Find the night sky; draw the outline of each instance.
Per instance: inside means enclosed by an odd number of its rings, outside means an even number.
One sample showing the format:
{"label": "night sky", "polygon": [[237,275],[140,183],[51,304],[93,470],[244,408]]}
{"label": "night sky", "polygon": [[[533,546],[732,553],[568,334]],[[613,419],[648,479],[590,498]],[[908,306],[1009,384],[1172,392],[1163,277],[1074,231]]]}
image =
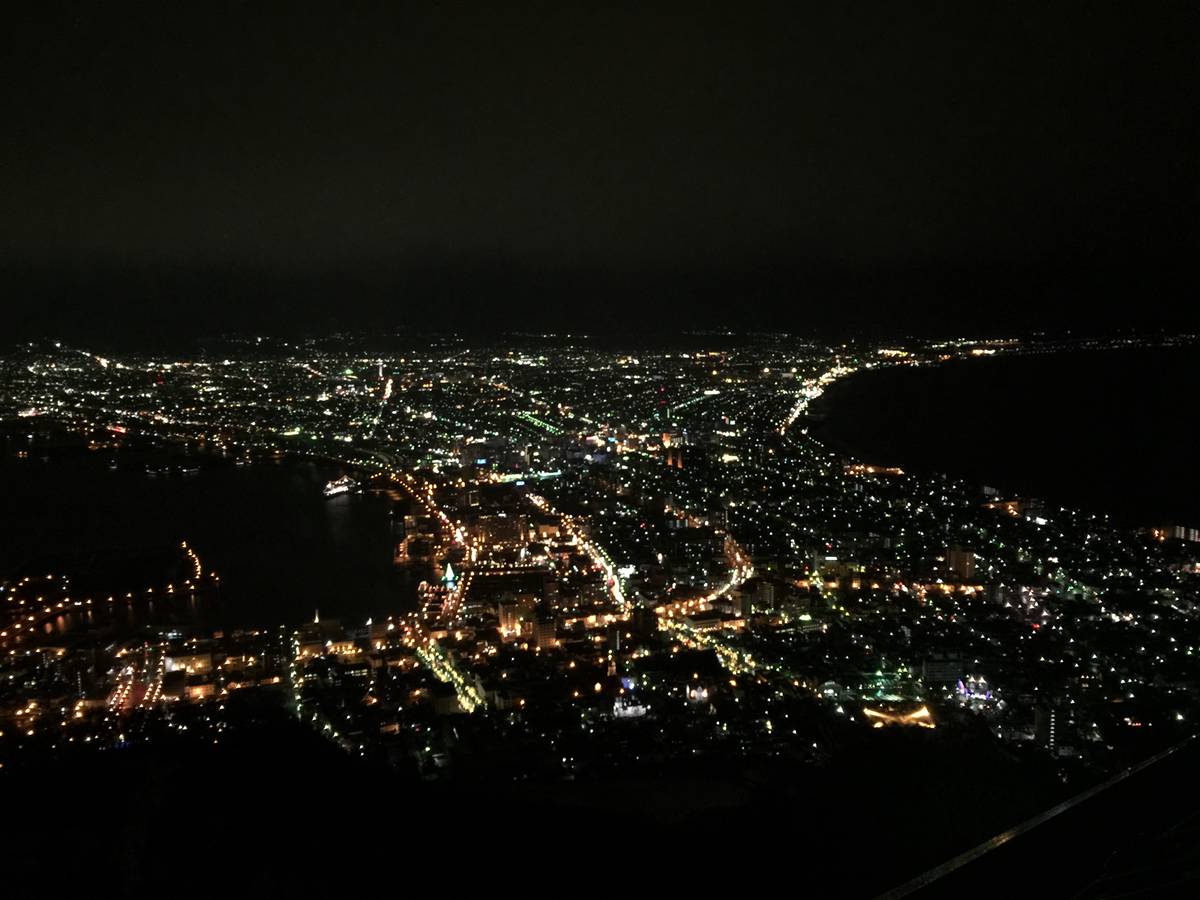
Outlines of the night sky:
{"label": "night sky", "polygon": [[162,4],[129,12],[120,4],[29,4],[5,11],[0,149],[0,280],[18,337],[50,332],[119,342],[185,337],[243,328],[295,333],[333,328],[655,330],[714,327],[931,332],[1198,326],[1192,265],[1200,239],[1200,133],[1196,119],[1200,15],[1195,4],[1004,3],[889,4],[693,4],[632,12],[549,3],[505,10],[502,4]]}

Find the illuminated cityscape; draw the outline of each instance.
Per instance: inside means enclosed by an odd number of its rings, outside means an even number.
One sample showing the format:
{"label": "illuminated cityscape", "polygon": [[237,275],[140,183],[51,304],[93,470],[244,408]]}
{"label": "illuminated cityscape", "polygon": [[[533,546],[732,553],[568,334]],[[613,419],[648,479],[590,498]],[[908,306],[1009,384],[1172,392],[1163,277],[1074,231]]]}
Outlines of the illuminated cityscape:
{"label": "illuminated cityscape", "polygon": [[1195,719],[1195,618],[1200,587],[1200,543],[1188,528],[1126,529],[1101,517],[949,479],[864,463],[833,451],[810,433],[810,405],[830,384],[867,369],[938,365],[982,355],[1098,351],[1092,346],[972,340],[828,346],[781,337],[718,340],[717,350],[610,352],[571,337],[476,346],[451,337],[399,356],[337,352],[336,342],[233,341],[225,358],[104,357],[66,344],[31,344],[4,358],[6,453],[17,465],[44,466],[48,448],[65,448],[124,467],[139,449],[153,454],[135,478],[184,478],[204,468],[277,466],[313,459],[341,473],[320,491],[332,504],[361,492],[389,498],[394,565],[418,583],[387,615],[356,621],[306,608],[265,627],[162,624],[153,610],[202,606],[221,589],[221,577],[185,539],[170,553],[172,580],[122,590],[76,586],[69,574],[5,573],[0,762],[10,774],[51,757],[165,741],[220,742],[228,731],[253,732],[257,708],[280,708],[345,754],[417,781],[602,779],[616,773],[753,761],[821,769],[868,731],[916,728],[950,741],[966,733],[1013,754],[1031,755],[1073,785],[1116,771],[1146,750],[1186,739]]}
{"label": "illuminated cityscape", "polygon": [[80,896],[228,898],[577,892],[694,898],[776,891],[808,898],[1200,897],[1200,474],[1191,427],[1200,390],[1200,130],[1196,126],[1200,18],[1191,4],[512,4],[215,3],[15,4],[4,21],[0,165],[0,823],[0,900]]}

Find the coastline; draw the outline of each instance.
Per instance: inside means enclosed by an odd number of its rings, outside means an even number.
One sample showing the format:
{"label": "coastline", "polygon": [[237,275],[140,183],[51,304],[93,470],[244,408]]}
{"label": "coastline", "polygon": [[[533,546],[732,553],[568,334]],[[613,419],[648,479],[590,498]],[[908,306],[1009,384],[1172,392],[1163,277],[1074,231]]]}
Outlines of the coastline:
{"label": "coastline", "polygon": [[1194,347],[1169,347],[1080,351],[958,360],[934,366],[893,368],[861,372],[833,384],[814,405],[809,431],[830,449],[875,465],[899,465],[911,471],[944,474],[1014,495],[1036,496],[1053,503],[1111,515],[1125,525],[1200,524],[1200,476],[1188,458],[1177,415],[1200,393],[1200,373],[1191,363]]}
{"label": "coastline", "polygon": [[78,592],[121,593],[165,580],[159,563],[148,569],[143,559],[148,552],[173,547],[182,539],[195,546],[206,566],[221,575],[221,593],[191,612],[215,627],[263,627],[309,620],[318,606],[324,615],[355,620],[415,606],[415,582],[393,566],[392,499],[379,494],[324,497],[322,487],[345,469],[330,462],[299,459],[258,459],[241,466],[218,454],[152,446],[93,452],[60,443],[44,460],[38,451],[23,459],[5,458],[0,475],[12,508],[29,511],[5,533],[5,576],[38,571],[70,572]]}

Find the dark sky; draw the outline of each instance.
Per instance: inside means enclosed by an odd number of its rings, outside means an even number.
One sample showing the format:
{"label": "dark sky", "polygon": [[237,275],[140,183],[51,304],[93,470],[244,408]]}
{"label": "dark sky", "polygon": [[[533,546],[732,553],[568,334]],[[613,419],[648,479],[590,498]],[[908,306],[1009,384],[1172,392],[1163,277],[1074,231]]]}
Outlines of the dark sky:
{"label": "dark sky", "polygon": [[335,326],[670,328],[681,324],[911,331],[1196,323],[1192,261],[1200,243],[1197,102],[1200,17],[1195,4],[796,2],[774,6],[739,3],[581,11],[576,4],[183,4],[32,4],[5,12],[0,143],[0,273],[19,318],[15,330],[152,336],[237,328],[320,329]]}

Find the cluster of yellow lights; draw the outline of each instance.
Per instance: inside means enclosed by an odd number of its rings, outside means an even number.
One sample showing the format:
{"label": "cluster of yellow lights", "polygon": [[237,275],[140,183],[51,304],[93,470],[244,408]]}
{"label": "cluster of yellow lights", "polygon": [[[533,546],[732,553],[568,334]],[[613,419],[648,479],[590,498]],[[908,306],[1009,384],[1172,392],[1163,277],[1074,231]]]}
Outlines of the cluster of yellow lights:
{"label": "cluster of yellow lights", "polygon": [[[73,598],[68,595],[53,604],[42,594],[31,600],[21,597],[15,592],[7,595],[7,602],[23,608],[28,602],[43,604],[40,609],[28,614],[24,609],[19,611],[20,617],[10,626],[13,632],[11,643],[20,643],[23,636],[14,634],[23,630],[31,638],[36,629],[70,607],[84,607],[93,605],[93,598]],[[192,570],[192,577],[184,580],[180,587],[193,591],[202,584],[204,576],[202,565],[199,557],[186,541],[182,541],[180,547],[184,551]],[[8,647],[11,632],[6,628],[0,631],[0,647]],[[167,583],[162,592],[169,595],[176,593],[175,583]],[[31,584],[33,579],[26,575],[17,585],[18,589]],[[219,584],[221,578],[215,571],[207,574],[213,584]],[[131,600],[136,596],[132,590],[124,594],[125,600]],[[154,586],[149,586],[144,593],[151,596],[155,593]],[[66,576],[60,576],[64,591],[68,582]],[[107,595],[107,602],[111,603],[117,601],[115,595]],[[48,574],[45,581],[55,581],[55,575]]]}
{"label": "cluster of yellow lights", "polygon": [[907,713],[893,713],[864,707],[863,714],[873,722],[873,727],[880,728],[890,724],[903,725],[914,725],[925,728],[936,728],[935,724],[932,719],[932,714],[925,705],[915,710]]}

